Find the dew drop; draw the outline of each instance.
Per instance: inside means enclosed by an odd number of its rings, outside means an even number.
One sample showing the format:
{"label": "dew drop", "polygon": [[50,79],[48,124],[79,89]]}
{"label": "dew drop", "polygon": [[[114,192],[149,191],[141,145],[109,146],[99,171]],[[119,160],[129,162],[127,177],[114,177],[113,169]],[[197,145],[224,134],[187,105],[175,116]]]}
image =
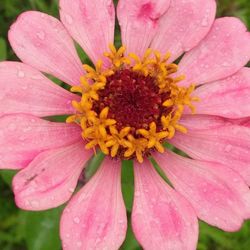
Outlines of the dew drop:
{"label": "dew drop", "polygon": [[133,194],[137,197],[141,196],[140,195],[140,192],[137,191]]}
{"label": "dew drop", "polygon": [[82,242],[80,241],[79,241],[76,243],[77,247],[81,247],[82,246]]}
{"label": "dew drop", "polygon": [[25,133],[32,130],[32,128],[30,127],[25,127],[23,130],[24,134]]}
{"label": "dew drop", "polygon": [[21,88],[24,90],[25,90],[29,87],[25,84],[23,84]]}
{"label": "dew drop", "polygon": [[9,124],[8,127],[9,131],[14,131],[16,129],[16,125],[13,123]]}
{"label": "dew drop", "polygon": [[35,200],[31,201],[30,200],[30,205],[34,208],[38,208],[39,204],[39,202]]}
{"label": "dew drop", "polygon": [[24,135],[23,137],[22,135],[19,139],[20,141],[24,141],[25,139]]}
{"label": "dew drop", "polygon": [[72,16],[71,16],[67,14],[65,15],[65,19],[68,24],[72,24],[73,23],[73,19]]}
{"label": "dew drop", "polygon": [[101,243],[101,239],[99,238],[97,238],[95,242],[96,246],[100,241]]}
{"label": "dew drop", "polygon": [[227,145],[225,148],[225,152],[230,152],[232,149],[232,145]]}
{"label": "dew drop", "polygon": [[76,217],[73,219],[74,223],[79,224],[80,222],[80,221],[79,217]]}
{"label": "dew drop", "polygon": [[233,178],[233,182],[235,182],[235,183],[239,181],[239,179],[237,178]]}
{"label": "dew drop", "polygon": [[2,100],[5,96],[5,95],[4,91],[0,91],[0,100]]}
{"label": "dew drop", "polygon": [[40,31],[36,33],[37,37],[41,40],[44,40],[45,38],[45,32],[44,31]]}
{"label": "dew drop", "polygon": [[65,208],[65,210],[63,210],[67,213],[70,213],[71,210],[69,208]]}
{"label": "dew drop", "polygon": [[205,16],[201,23],[201,26],[206,27],[207,27],[209,23],[208,18],[208,16]]}
{"label": "dew drop", "polygon": [[25,77],[25,73],[23,71],[19,70],[18,71],[17,76],[20,78],[24,78]]}
{"label": "dew drop", "polygon": [[221,65],[225,67],[227,67],[231,65],[227,62],[225,62]]}

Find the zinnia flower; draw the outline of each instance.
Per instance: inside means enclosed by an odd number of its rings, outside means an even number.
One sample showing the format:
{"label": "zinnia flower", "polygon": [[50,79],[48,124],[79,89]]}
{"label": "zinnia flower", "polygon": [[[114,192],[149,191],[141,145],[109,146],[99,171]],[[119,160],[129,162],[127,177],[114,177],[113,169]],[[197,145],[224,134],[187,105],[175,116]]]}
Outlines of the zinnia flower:
{"label": "zinnia flower", "polygon": [[[121,193],[121,160],[133,159],[135,188],[132,214],[132,225],[135,236],[144,249],[155,250],[191,250],[196,248],[198,233],[198,218],[225,231],[234,231],[239,229],[244,220],[250,218],[250,128],[249,124],[250,108],[250,69],[246,67],[250,54],[250,36],[242,22],[238,18],[228,17],[215,19],[216,5],[215,0],[120,0],[117,7],[117,15],[121,30],[122,45],[119,49],[114,46],[115,12],[113,0],[60,0],[60,21],[46,14],[35,11],[24,12],[11,27],[9,33],[9,40],[13,49],[22,62],[0,62],[0,116],[0,166],[6,169],[20,169],[13,181],[16,204],[25,210],[42,210],[56,207],[70,200],[86,162],[100,149],[106,156],[96,174],[72,197],[62,214],[60,232],[64,250],[89,249],[118,250],[125,238],[127,226],[126,210]],[[82,65],[74,46],[73,39],[82,47],[95,66]],[[71,86],[71,93],[55,84],[41,72],[51,75]],[[50,122],[44,118],[57,115],[68,115],[66,123]],[[171,184],[167,184],[151,164],[152,160],[157,162]],[[174,153],[164,147],[167,142],[186,153],[186,157]],[[173,63],[184,54],[178,65]]]}

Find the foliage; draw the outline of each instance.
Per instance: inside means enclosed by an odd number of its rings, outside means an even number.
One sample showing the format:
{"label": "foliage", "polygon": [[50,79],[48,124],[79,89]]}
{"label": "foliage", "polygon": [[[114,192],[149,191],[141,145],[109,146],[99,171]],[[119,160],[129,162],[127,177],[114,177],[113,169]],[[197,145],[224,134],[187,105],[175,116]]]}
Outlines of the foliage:
{"label": "foliage", "polygon": [[[62,208],[55,209],[43,212],[30,212],[22,211],[15,206],[13,194],[11,188],[11,180],[15,172],[11,171],[1,171],[0,174],[0,232],[0,250],[61,250],[59,235],[59,219]],[[58,17],[58,0],[0,0],[0,61],[5,60],[15,60],[17,59],[10,47],[7,40],[7,36],[8,28],[20,13],[27,10],[39,10],[53,15]],[[250,245],[250,222],[246,222],[241,230],[236,233],[226,233],[200,222],[200,238],[198,246],[198,250],[248,250]],[[231,15],[240,17],[247,25],[250,29],[250,4],[249,0],[218,0],[218,16],[226,16]],[[123,163],[122,180],[122,188],[129,216],[131,211],[133,196],[133,176],[132,165],[129,161]],[[129,227],[126,240],[121,248],[123,250],[137,250],[141,249],[134,237],[131,228],[131,224]],[[90,177],[96,169],[91,169],[91,167],[100,163],[102,156],[98,155],[99,158],[91,160],[89,167],[86,172],[86,178]],[[83,60],[88,60],[82,49],[78,49],[80,55]],[[120,44],[120,37],[116,34],[116,42]]]}

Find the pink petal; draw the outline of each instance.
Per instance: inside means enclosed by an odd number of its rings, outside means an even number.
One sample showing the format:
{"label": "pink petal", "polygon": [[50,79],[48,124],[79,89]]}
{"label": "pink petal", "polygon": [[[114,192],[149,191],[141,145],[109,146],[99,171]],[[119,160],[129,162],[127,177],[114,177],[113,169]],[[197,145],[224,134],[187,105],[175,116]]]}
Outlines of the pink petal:
{"label": "pink petal", "polygon": [[185,54],[179,65],[179,69],[178,74],[183,74],[186,76],[186,80],[182,84],[188,85],[192,83],[201,84],[210,82],[225,78],[235,73],[245,65],[250,60],[250,34],[243,23],[239,19],[231,17],[224,17],[216,20],[209,33],[199,45],[189,52]]}
{"label": "pink petal", "polygon": [[46,151],[40,154],[30,163],[28,167],[19,172],[13,179],[13,188],[15,195],[16,204],[21,208],[27,210],[43,210],[56,207],[64,203],[69,200],[76,187],[78,179],[84,166],[84,165],[91,155],[91,150],[86,151],[83,142],[81,141],[68,146],[61,148]]}
{"label": "pink petal", "polygon": [[249,117],[245,119],[242,119],[241,123],[240,124],[240,125],[245,126],[250,128],[250,117]]}
{"label": "pink petal", "polygon": [[216,116],[202,115],[184,115],[181,117],[180,124],[181,124],[188,128],[188,130],[195,131],[193,130],[208,129],[212,129],[219,128],[226,125],[226,124],[231,125],[232,123],[232,122],[227,120],[224,118]]}
{"label": "pink petal", "polygon": [[109,50],[108,44],[113,44],[114,40],[115,12],[114,8],[113,1],[107,0],[93,0],[89,1],[83,0],[60,0],[60,13],[61,19],[63,23],[69,32],[72,36],[81,46],[92,60],[95,63],[99,59],[103,58],[103,53]]}
{"label": "pink petal", "polygon": [[64,211],[61,220],[61,236],[63,243],[63,250],[89,249],[97,249],[118,250],[125,238],[127,225],[126,211],[121,192],[121,168],[116,161],[106,158],[104,162],[98,171],[94,176],[79,192],[70,202]]}
{"label": "pink petal", "polygon": [[160,165],[177,191],[185,197],[192,205],[194,207],[199,218],[214,226],[216,226],[226,231],[237,231],[241,226],[244,218],[249,218],[250,214],[250,192],[248,187],[240,176],[235,172],[229,168],[221,164],[202,161],[193,160],[181,157],[167,151],[165,154],[154,154],[154,157]]}
{"label": "pink petal", "polygon": [[160,18],[163,16],[168,9],[170,1],[168,0],[120,0],[118,4],[117,11],[118,18],[121,29],[122,39],[122,44],[126,47],[128,52],[132,52],[142,56],[146,50],[149,46],[159,27]]}
{"label": "pink petal", "polygon": [[159,30],[153,40],[151,47],[159,51],[164,54],[168,51],[171,53],[171,61],[173,61],[185,52],[190,50],[196,46],[204,37],[210,29],[215,17],[216,7],[216,2],[213,0],[195,0],[197,1],[190,0],[184,1],[180,0],[176,0],[171,2],[170,7],[166,14],[161,18]]}
{"label": "pink petal", "polygon": [[51,81],[38,71],[27,65],[17,62],[1,62],[0,65],[0,116],[4,114],[11,114],[24,113],[42,117],[54,115],[74,114],[74,110],[71,104],[72,100],[78,100],[79,97],[70,93],[62,88],[51,82]]}
{"label": "pink petal", "polygon": [[244,68],[238,72],[234,75],[226,79],[209,84],[204,85],[200,87],[194,92],[194,96],[197,96],[202,100],[196,104],[196,114],[203,114],[216,115],[225,117],[230,118],[235,118],[250,117],[250,104],[249,100],[250,92],[250,68]]}
{"label": "pink petal", "polygon": [[134,167],[135,179],[135,185],[134,202],[132,214],[132,222],[133,230],[137,239],[145,250],[178,250],[182,249],[188,250],[192,250],[196,249],[198,234],[198,225],[197,218],[192,207],[190,205],[184,198],[168,186],[155,171],[148,161],[144,161],[143,165],[136,163]]}
{"label": "pink petal", "polygon": [[192,129],[191,122],[189,122],[190,127],[184,124],[188,129],[188,133],[186,134],[177,133],[173,139],[169,141],[171,143],[188,154],[191,158],[202,160],[216,162],[226,165],[233,169],[241,175],[248,185],[250,185],[250,154],[249,156],[250,148],[250,128],[243,126],[234,125],[229,123],[225,123],[221,122],[221,125],[217,124],[213,127],[212,125],[203,127],[204,124],[207,124],[202,120],[206,120],[206,117],[199,117],[201,122],[200,129],[196,125]]}
{"label": "pink petal", "polygon": [[52,75],[71,85],[75,85],[80,82],[80,78],[83,74],[83,70],[72,40],[63,26],[56,18],[40,12],[34,11],[28,11],[30,12],[25,12],[19,16],[17,20],[11,27],[9,33],[9,40],[13,49],[17,55],[23,62],[32,66],[41,71]]}
{"label": "pink petal", "polygon": [[47,150],[68,145],[80,140],[81,136],[81,129],[75,124],[55,123],[39,119],[33,116],[19,114],[21,115],[7,115],[0,118],[0,168],[5,169],[17,169],[25,167],[40,153]]}

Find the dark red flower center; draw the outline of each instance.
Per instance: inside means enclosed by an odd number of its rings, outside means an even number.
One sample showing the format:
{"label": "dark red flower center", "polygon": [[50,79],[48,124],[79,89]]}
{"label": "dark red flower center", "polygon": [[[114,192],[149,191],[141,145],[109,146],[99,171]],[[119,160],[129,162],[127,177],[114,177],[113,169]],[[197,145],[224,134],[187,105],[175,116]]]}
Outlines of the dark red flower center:
{"label": "dark red flower center", "polygon": [[161,123],[160,119],[162,115],[167,115],[171,110],[162,106],[162,103],[169,97],[169,93],[159,93],[159,88],[157,85],[156,79],[150,76],[145,76],[129,69],[121,69],[123,70],[116,71],[114,75],[107,77],[107,82],[104,90],[99,90],[99,100],[94,103],[93,108],[98,114],[104,107],[109,107],[109,118],[115,119],[117,122],[117,128],[121,129],[125,127],[131,127],[132,131],[143,128],[148,129],[150,123],[155,122],[159,127]]}

